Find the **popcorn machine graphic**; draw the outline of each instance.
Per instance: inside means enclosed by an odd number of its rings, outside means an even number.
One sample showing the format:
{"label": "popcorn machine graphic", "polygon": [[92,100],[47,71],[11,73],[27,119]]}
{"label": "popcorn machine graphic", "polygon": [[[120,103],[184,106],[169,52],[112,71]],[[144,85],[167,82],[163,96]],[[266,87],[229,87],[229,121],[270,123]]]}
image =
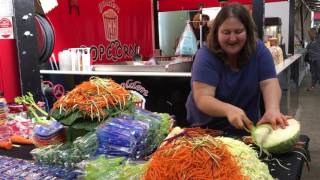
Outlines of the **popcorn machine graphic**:
{"label": "popcorn machine graphic", "polygon": [[116,12],[112,9],[109,9],[102,14],[103,20],[104,25],[105,35],[106,40],[110,42],[116,40],[118,40],[118,16]]}

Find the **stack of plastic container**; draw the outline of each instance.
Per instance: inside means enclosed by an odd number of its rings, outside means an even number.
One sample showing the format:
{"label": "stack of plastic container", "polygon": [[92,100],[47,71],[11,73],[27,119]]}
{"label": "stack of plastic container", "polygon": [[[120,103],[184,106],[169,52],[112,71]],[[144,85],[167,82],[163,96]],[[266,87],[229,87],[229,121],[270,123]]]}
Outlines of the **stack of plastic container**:
{"label": "stack of plastic container", "polygon": [[60,123],[56,121],[52,121],[48,124],[44,125],[36,125],[33,130],[33,141],[36,146],[39,147],[55,144],[57,144],[65,142],[65,132],[64,128],[61,123]]}

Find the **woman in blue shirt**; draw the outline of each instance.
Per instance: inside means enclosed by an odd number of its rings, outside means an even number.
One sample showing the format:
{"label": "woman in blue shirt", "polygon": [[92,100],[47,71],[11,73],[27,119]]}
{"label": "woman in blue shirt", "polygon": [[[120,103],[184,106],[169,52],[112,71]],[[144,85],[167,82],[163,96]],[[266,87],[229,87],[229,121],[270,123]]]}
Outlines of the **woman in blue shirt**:
{"label": "woman in blue shirt", "polygon": [[[261,41],[256,39],[256,30],[255,25],[248,11],[240,4],[236,3],[222,8],[216,17],[207,38],[207,46],[198,50],[195,57],[192,69],[191,90],[186,104],[187,112],[187,121],[194,127],[199,126],[222,130],[231,135],[245,135],[244,127],[251,128],[253,124],[270,123],[275,130],[279,126],[284,129],[287,124],[287,117],[280,112],[280,107],[281,92],[278,80],[276,76],[275,68],[271,54]],[[260,111],[260,92],[262,92],[265,108],[265,112],[261,118]]]}

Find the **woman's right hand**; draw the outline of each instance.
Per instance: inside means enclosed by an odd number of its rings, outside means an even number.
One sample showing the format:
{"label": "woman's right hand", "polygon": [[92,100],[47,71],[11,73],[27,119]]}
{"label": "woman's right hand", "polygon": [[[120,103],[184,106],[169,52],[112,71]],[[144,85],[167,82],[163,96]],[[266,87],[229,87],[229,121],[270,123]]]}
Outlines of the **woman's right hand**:
{"label": "woman's right hand", "polygon": [[250,120],[242,109],[232,105],[231,104],[226,113],[227,118],[230,123],[231,124],[235,127],[239,129],[243,129],[246,128],[250,130],[253,126],[253,122]]}

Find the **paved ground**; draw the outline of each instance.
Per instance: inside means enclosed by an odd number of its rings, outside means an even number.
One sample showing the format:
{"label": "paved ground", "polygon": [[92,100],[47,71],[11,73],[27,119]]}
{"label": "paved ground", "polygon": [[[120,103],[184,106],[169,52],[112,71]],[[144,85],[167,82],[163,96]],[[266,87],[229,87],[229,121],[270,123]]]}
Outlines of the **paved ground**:
{"label": "paved ground", "polygon": [[311,140],[310,141],[309,149],[311,154],[310,171],[308,171],[305,165],[303,172],[301,179],[304,180],[320,180],[320,140],[317,139],[320,137],[320,84],[316,87],[315,91],[311,92],[305,91],[310,84],[310,76],[308,75],[302,82],[299,91],[299,101],[298,110],[295,117],[297,119],[301,122],[302,133],[308,135]]}

